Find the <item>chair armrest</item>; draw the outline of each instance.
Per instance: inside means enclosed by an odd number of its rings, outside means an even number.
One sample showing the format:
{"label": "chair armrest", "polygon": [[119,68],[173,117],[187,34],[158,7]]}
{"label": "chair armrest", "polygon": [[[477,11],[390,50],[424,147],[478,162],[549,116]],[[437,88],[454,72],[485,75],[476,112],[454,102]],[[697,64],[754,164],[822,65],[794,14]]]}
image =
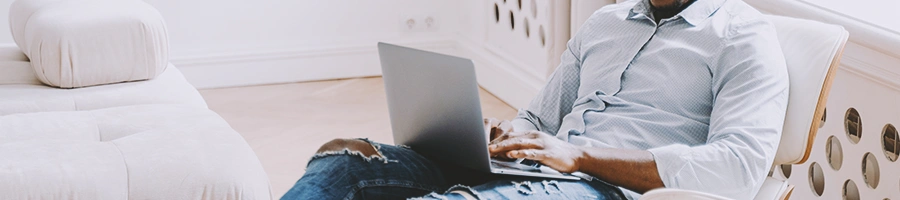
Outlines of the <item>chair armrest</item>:
{"label": "chair armrest", "polygon": [[784,200],[789,198],[791,193],[793,189],[793,185],[788,184],[788,182],[784,180],[777,179],[772,177],[767,177],[763,183],[759,191],[754,199],[757,200]]}
{"label": "chair armrest", "polygon": [[[661,188],[652,190],[644,194],[639,200],[696,200],[719,200],[728,199],[730,198],[722,197],[717,195],[696,191],[666,188]],[[757,200],[784,200],[789,198],[794,186],[788,184],[786,181],[777,179],[772,177],[767,177],[754,199]]]}

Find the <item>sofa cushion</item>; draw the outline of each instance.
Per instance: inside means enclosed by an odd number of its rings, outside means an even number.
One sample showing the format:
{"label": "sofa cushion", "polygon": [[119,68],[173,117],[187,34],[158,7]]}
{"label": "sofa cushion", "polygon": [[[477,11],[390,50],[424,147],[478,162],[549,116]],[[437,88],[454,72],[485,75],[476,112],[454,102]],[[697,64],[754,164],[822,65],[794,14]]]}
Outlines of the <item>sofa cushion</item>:
{"label": "sofa cushion", "polygon": [[[0,84],[0,116],[19,113],[88,110],[123,106],[147,104],[179,104],[192,105],[197,107],[206,108],[206,104],[198,92],[183,76],[176,67],[170,66],[157,78],[149,80],[71,89],[62,89],[50,87],[40,84],[26,81],[17,83]],[[0,79],[7,76],[12,77],[22,77],[26,74],[34,74],[29,70],[17,70],[20,75],[10,74],[0,74]],[[0,68],[12,68],[15,66],[0,66]]]}
{"label": "sofa cushion", "polygon": [[244,139],[215,113],[207,109],[188,105],[157,104],[128,106],[86,111],[44,112],[0,116],[0,181],[0,199],[271,199],[268,179],[258,159]]}
{"label": "sofa cushion", "polygon": [[23,54],[19,48],[13,45],[14,46],[6,46],[0,47],[0,85],[9,84],[33,84],[40,85],[41,83],[37,78],[33,70],[27,57]]}
{"label": "sofa cushion", "polygon": [[151,79],[163,72],[168,62],[168,40],[163,19],[153,7],[140,0],[19,0],[12,3],[10,10],[10,26],[16,43],[29,58],[39,81],[49,85],[64,88],[72,88],[130,81]]}

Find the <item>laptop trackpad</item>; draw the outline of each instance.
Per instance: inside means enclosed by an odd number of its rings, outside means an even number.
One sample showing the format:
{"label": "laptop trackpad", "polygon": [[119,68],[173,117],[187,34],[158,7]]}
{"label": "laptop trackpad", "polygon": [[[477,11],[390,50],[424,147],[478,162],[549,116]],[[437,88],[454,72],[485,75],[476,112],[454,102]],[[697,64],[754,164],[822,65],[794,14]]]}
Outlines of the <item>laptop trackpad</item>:
{"label": "laptop trackpad", "polygon": [[535,165],[528,165],[519,163],[515,161],[502,161],[494,159],[491,159],[491,164],[493,168],[506,169],[511,169],[529,172],[542,173],[542,172],[541,168],[540,168]]}
{"label": "laptop trackpad", "polygon": [[549,167],[540,165],[536,162],[508,161],[503,161],[491,159],[491,167],[493,172],[502,174],[527,176],[559,179],[572,180],[577,180],[588,176],[576,176],[583,173],[577,172],[569,175],[563,174]]}

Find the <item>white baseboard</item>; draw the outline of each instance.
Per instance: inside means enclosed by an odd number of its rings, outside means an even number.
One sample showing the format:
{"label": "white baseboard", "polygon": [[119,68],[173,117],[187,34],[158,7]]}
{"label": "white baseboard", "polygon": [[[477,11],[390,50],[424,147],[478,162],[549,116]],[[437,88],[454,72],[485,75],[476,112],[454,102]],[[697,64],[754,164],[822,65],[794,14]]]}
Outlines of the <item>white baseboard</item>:
{"label": "white baseboard", "polygon": [[[199,89],[231,87],[298,82],[374,76],[381,76],[381,71],[377,53],[376,42],[367,42],[314,47],[299,47],[291,49],[212,54],[176,57],[171,58],[171,62],[181,70],[190,83]],[[402,40],[392,40],[388,42],[417,48],[442,52],[451,51],[456,46],[454,40],[446,37],[433,37]]]}

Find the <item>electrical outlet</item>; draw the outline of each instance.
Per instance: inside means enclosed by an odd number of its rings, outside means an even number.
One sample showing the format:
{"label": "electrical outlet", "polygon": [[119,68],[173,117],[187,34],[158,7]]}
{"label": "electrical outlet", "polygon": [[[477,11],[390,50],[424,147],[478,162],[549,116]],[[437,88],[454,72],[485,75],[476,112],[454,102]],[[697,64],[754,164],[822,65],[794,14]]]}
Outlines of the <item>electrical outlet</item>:
{"label": "electrical outlet", "polygon": [[423,25],[425,30],[428,31],[435,31],[439,30],[439,24],[437,18],[431,15],[424,15],[422,21],[425,22],[421,25]]}
{"label": "electrical outlet", "polygon": [[398,25],[400,30],[404,32],[426,32],[437,31],[439,28],[439,20],[432,15],[426,14],[414,14],[410,15],[400,15],[398,18]]}
{"label": "electrical outlet", "polygon": [[414,15],[400,15],[398,18],[398,25],[399,29],[403,32],[418,32],[423,30],[424,28],[423,22]]}

